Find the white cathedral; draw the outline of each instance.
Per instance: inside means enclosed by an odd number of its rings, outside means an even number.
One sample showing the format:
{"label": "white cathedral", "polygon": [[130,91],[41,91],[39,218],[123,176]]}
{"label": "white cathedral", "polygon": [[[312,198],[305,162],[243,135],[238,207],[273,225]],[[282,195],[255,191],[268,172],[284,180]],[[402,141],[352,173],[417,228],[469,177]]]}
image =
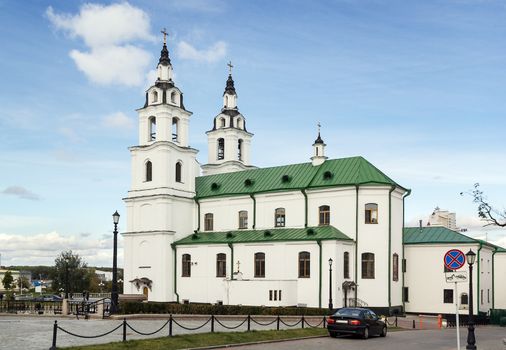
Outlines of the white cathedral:
{"label": "white cathedral", "polygon": [[208,164],[200,166],[196,159],[197,151],[189,146],[190,113],[184,106],[182,93],[174,83],[172,65],[165,42],[157,68],[157,81],[147,90],[144,106],[139,109],[139,145],[131,147],[132,165],[131,188],[125,200],[127,211],[127,228],[124,234],[124,294],[145,294],[149,301],[278,306],[341,307],[347,305],[369,306],[384,313],[413,312],[453,312],[456,301],[466,310],[467,296],[465,288],[458,292],[445,282],[441,256],[451,247],[478,252],[476,275],[477,285],[475,295],[481,296],[474,310],[487,311],[491,308],[506,307],[506,278],[506,250],[489,243],[473,239],[448,229],[438,227],[404,228],[404,201],[411,191],[398,184],[362,157],[329,160],[325,155],[326,145],[318,132],[310,162],[260,169],[249,164],[253,134],[248,131],[245,117],[239,112],[234,81],[230,71],[223,96],[223,106],[208,132]]}

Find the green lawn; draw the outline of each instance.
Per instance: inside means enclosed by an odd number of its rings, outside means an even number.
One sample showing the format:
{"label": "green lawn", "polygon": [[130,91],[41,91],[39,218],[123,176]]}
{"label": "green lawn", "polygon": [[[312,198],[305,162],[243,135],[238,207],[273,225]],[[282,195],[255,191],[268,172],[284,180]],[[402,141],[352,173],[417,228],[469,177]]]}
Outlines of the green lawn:
{"label": "green lawn", "polygon": [[143,340],[131,340],[124,343],[119,342],[97,345],[70,347],[65,349],[107,350],[128,349],[150,349],[148,350],[184,349],[216,345],[220,345],[235,344],[262,341],[298,338],[312,336],[324,336],[328,334],[325,328],[307,328],[305,329],[298,329],[279,331],[272,330],[266,331],[237,332],[215,333],[207,333],[187,335],[179,335],[172,337],[168,337]]}

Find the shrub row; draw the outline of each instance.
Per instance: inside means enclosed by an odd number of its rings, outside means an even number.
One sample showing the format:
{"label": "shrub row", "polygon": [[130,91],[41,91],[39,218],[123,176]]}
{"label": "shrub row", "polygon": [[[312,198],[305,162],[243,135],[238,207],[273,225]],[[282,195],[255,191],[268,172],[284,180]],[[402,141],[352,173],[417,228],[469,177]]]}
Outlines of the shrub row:
{"label": "shrub row", "polygon": [[254,306],[221,305],[203,304],[184,304],[174,303],[152,302],[120,302],[120,312],[124,314],[195,314],[218,315],[308,315],[329,315],[328,309],[318,308],[296,307],[276,307]]}

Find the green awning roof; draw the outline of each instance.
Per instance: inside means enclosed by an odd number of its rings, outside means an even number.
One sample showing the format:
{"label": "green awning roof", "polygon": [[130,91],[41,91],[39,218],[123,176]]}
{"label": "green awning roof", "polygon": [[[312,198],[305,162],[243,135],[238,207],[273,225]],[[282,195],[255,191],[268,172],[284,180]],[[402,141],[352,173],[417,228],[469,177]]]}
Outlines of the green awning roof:
{"label": "green awning roof", "polygon": [[219,232],[201,232],[190,235],[174,243],[177,245],[210,244],[245,243],[259,243],[289,241],[306,241],[329,240],[333,240],[352,241],[352,239],[334,227],[332,226],[317,226],[319,227],[299,228],[281,228],[261,230],[239,230]]}
{"label": "green awning roof", "polygon": [[197,199],[221,196],[238,195],[246,195],[258,193],[329,187],[357,185],[383,185],[396,186],[404,189],[362,157],[353,157],[325,161],[322,165],[314,166],[310,163],[295,164],[275,167],[246,170],[237,172],[196,177],[196,195]]}
{"label": "green awning roof", "polygon": [[405,227],[404,230],[403,240],[404,244],[418,244],[451,243],[479,243],[478,240],[474,239],[462,234],[444,227],[424,227],[421,229],[418,227]]}

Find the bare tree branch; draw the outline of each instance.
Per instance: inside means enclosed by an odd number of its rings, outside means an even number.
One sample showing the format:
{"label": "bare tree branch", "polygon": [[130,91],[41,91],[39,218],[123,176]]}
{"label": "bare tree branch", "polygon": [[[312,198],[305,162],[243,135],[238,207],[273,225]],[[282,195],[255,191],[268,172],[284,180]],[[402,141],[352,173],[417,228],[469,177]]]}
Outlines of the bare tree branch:
{"label": "bare tree branch", "polygon": [[473,202],[478,204],[478,216],[486,222],[486,226],[493,226],[506,227],[506,210],[500,211],[496,209],[490,204],[488,202],[486,197],[481,190],[479,182],[474,184],[474,189],[465,192],[461,192],[461,196],[465,194],[469,195],[473,198]]}

